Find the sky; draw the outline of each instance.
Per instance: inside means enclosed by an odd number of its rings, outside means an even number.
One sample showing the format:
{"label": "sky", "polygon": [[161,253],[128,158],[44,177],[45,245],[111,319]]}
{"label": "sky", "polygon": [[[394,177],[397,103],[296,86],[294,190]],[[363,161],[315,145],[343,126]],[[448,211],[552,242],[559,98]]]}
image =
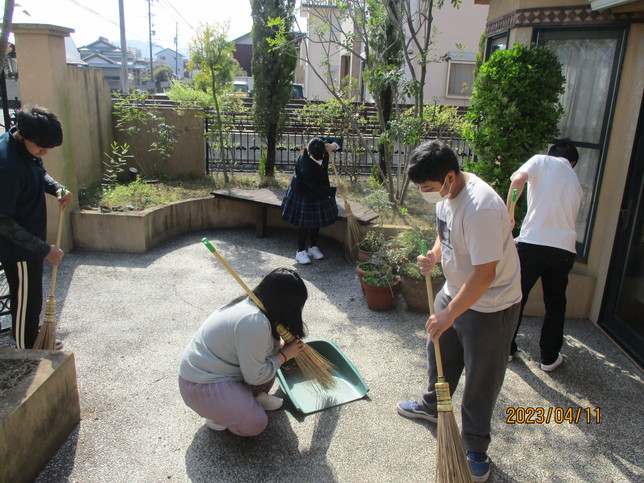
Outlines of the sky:
{"label": "sky", "polygon": [[[200,23],[212,24],[229,21],[228,38],[232,40],[250,32],[252,25],[250,0],[151,0],[150,5],[152,16],[152,43],[164,48],[175,48],[175,37],[178,31],[178,51],[187,52],[188,45]],[[70,35],[78,48],[94,41],[100,36],[118,44],[120,43],[119,17],[119,0],[16,0],[13,18],[13,23],[47,23],[72,28],[76,31]],[[125,20],[126,41],[133,40],[147,43],[149,39],[148,0],[123,0]]]}

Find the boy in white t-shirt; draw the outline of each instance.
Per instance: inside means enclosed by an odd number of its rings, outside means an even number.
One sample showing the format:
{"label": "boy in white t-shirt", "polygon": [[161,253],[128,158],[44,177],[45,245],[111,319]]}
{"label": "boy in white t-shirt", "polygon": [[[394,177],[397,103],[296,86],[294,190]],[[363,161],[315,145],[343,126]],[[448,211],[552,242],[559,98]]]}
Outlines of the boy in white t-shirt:
{"label": "boy in white t-shirt", "polygon": [[[540,339],[541,369],[548,372],[553,371],[563,363],[563,357],[560,352],[563,342],[563,333],[566,305],[566,290],[568,278],[576,257],[576,220],[583,194],[578,178],[573,169],[579,158],[578,151],[568,139],[554,141],[547,155],[534,155],[512,175],[507,201],[509,205],[514,188],[520,196],[527,182],[528,189],[528,207],[517,242],[517,248],[521,264],[521,277],[522,299],[520,321],[530,292],[537,281],[541,277],[544,297],[545,313]],[[517,350],[516,332],[511,344],[510,361],[514,356]]]}
{"label": "boy in white t-shirt", "polygon": [[489,185],[475,175],[461,171],[454,152],[438,140],[419,146],[413,154],[409,175],[427,201],[437,203],[436,210],[438,237],[431,251],[425,256],[418,256],[418,264],[426,277],[436,262],[441,261],[446,283],[435,299],[435,314],[430,316],[426,324],[429,335],[427,346],[429,385],[417,401],[398,402],[397,411],[405,417],[437,421],[435,385],[437,381],[434,342],[439,339],[445,378],[453,395],[464,369],[467,375],[462,400],[462,437],[473,479],[477,482],[486,481],[490,473],[490,460],[486,454],[489,443],[492,412],[503,382],[509,354],[509,346],[517,325],[521,299],[519,261],[512,237],[510,219],[503,201]]}

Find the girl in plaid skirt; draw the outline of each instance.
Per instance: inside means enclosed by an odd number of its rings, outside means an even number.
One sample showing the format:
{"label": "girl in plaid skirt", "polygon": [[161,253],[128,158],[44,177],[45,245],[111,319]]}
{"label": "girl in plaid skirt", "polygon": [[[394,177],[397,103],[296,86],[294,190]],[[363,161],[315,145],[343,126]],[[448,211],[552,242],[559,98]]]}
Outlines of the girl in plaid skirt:
{"label": "girl in plaid skirt", "polygon": [[[298,246],[296,254],[296,261],[301,264],[311,264],[311,258],[317,260],[324,259],[323,255],[317,246],[320,228],[335,223],[338,213],[338,207],[335,199],[336,188],[330,186],[328,173],[329,153],[342,149],[342,138],[313,138],[297,160],[291,183],[282,202],[282,216],[283,220],[298,226]],[[341,184],[337,188],[337,193],[342,193],[343,188]]]}

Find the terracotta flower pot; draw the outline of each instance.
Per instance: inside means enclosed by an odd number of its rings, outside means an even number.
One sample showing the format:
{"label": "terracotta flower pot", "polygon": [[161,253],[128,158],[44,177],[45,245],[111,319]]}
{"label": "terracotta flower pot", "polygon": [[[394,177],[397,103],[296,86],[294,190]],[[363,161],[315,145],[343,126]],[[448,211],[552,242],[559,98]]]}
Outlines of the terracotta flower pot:
{"label": "terracotta flower pot", "polygon": [[395,296],[398,290],[399,280],[395,285],[382,287],[368,284],[361,280],[363,287],[368,307],[373,310],[384,311],[391,309],[395,300]]}
{"label": "terracotta flower pot", "polygon": [[363,262],[371,262],[372,252],[363,250],[362,249],[358,249],[358,256],[357,254],[358,261]]}
{"label": "terracotta flower pot", "polygon": [[[416,279],[408,276],[402,275],[400,285],[402,296],[406,303],[408,310],[423,313],[429,313],[429,308],[427,294],[426,283],[424,279]],[[434,298],[442,286],[445,279],[440,279],[436,280],[432,280],[432,287]]]}

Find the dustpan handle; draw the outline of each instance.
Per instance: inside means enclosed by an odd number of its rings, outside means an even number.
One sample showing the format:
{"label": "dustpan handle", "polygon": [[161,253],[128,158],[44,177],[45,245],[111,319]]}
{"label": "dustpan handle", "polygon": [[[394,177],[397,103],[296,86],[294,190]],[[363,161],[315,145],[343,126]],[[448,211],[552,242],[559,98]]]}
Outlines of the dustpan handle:
{"label": "dustpan handle", "polygon": [[[425,275],[425,277],[430,317],[435,313],[433,292],[431,280],[431,274]],[[438,339],[433,341],[435,353],[437,372],[439,380],[444,379],[443,373],[442,360],[439,341]],[[422,240],[421,245],[421,249],[423,256],[427,256],[427,244],[425,240]]]}

